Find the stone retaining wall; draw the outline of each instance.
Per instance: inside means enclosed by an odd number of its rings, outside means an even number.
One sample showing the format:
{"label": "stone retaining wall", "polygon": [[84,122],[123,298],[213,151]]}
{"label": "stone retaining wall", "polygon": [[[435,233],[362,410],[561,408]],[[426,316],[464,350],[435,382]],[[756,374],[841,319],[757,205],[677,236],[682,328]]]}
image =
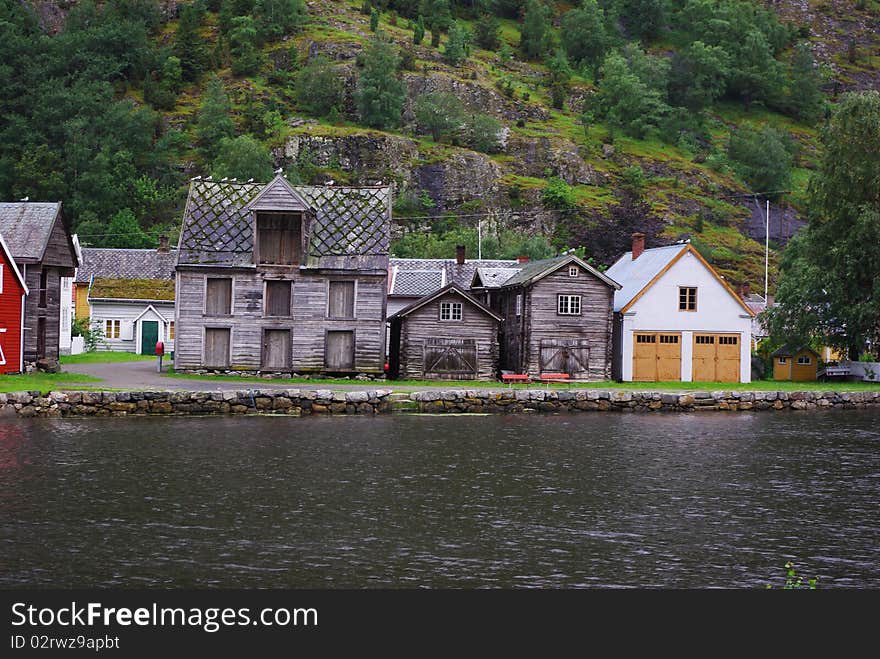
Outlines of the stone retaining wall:
{"label": "stone retaining wall", "polygon": [[373,414],[403,411],[430,413],[514,413],[602,411],[640,412],[663,411],[685,412],[719,410],[743,411],[756,410],[790,410],[880,408],[880,391],[850,392],[751,392],[727,391],[686,393],[635,392],[623,390],[510,390],[501,392],[486,390],[434,390],[392,395],[391,390],[343,391],[290,389],[286,390],[248,390],[212,392],[156,391],[122,392],[55,392],[45,395],[35,392],[0,393],[0,416],[50,417],[157,415],[252,414],[282,414],[294,416],[313,414]]}
{"label": "stone retaining wall", "polygon": [[292,390],[268,390],[205,392],[161,391],[118,392],[52,392],[45,396],[37,392],[0,393],[0,416],[45,417],[159,415],[247,414],[283,414],[295,416],[314,414],[376,414],[390,411],[389,390],[354,391],[345,392],[324,390]]}
{"label": "stone retaining wall", "polygon": [[684,412],[718,410],[746,411],[755,410],[798,410],[815,409],[880,407],[880,391],[860,392],[828,392],[724,391],[687,393],[635,392],[626,390],[513,390],[502,392],[471,390],[413,392],[410,397],[420,412],[487,413],[611,411],[633,411],[637,412],[666,411]]}

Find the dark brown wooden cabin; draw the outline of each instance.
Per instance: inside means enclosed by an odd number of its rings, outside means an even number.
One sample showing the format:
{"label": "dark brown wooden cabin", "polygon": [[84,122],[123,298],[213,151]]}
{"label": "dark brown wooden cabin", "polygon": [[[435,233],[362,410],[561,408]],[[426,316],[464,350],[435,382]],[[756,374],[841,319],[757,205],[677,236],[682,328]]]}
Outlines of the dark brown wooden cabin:
{"label": "dark brown wooden cabin", "polygon": [[411,304],[390,317],[391,332],[389,374],[392,378],[411,379],[483,380],[497,379],[499,360],[499,333],[501,317],[472,297],[456,284],[451,284]]}
{"label": "dark brown wooden cabin", "polygon": [[71,237],[64,224],[61,203],[23,202],[2,202],[0,206],[0,230],[24,279],[29,290],[25,305],[24,324],[24,361],[32,363],[39,359],[57,360],[59,355],[61,286],[61,277],[74,277],[77,259]]}
{"label": "dark brown wooden cabin", "polygon": [[503,370],[535,376],[545,373],[567,373],[572,379],[593,380],[607,380],[611,376],[613,296],[618,284],[573,254],[526,263],[516,273],[500,282],[482,281],[479,269],[475,275],[472,288],[475,294],[486,295],[490,301],[493,311],[503,318],[502,333],[504,338],[501,360]]}
{"label": "dark brown wooden cabin", "polygon": [[391,215],[391,187],[343,188],[339,187],[293,186],[279,175],[268,184],[192,180],[178,250],[175,320],[176,327],[175,366],[177,370],[355,373],[384,373],[386,294]]}

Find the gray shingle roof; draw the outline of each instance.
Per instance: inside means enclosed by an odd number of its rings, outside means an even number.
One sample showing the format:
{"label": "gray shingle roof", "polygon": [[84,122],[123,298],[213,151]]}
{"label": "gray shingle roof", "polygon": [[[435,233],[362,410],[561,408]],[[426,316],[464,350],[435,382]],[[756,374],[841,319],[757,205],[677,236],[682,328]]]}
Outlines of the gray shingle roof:
{"label": "gray shingle roof", "polygon": [[[308,266],[342,268],[375,267],[385,269],[390,240],[390,215],[391,187],[344,188],[338,187],[294,186],[295,190],[311,207],[316,214],[310,228]],[[184,214],[178,264],[205,264],[227,266],[251,266],[254,240],[250,213],[245,206],[265,188],[264,184],[192,180]]]}
{"label": "gray shingle roof", "polygon": [[[453,282],[464,290],[470,289],[474,274],[478,268],[517,268],[521,265],[515,260],[471,259],[465,260],[464,264],[458,265],[456,259],[416,259],[390,258],[389,263],[389,270],[391,274],[391,289],[388,294],[407,297],[420,297]],[[412,274],[405,274],[399,286],[396,275],[403,273],[413,273],[419,271],[426,271],[434,273],[442,273],[439,285],[430,290],[424,290],[423,283],[426,279],[422,279]],[[408,282],[419,282],[417,286],[409,287]],[[437,281],[437,275],[433,274],[431,281]]]}
{"label": "gray shingle roof", "polygon": [[424,296],[420,299],[408,305],[394,314],[389,316],[389,320],[402,318],[438,298],[450,292],[458,295],[471,305],[499,322],[504,319],[470,295],[466,290],[453,283],[451,283],[429,294]]}
{"label": "gray shingle roof", "polygon": [[174,279],[177,256],[177,250],[162,252],[151,249],[82,248],[83,265],[77,269],[76,282],[88,282],[92,277],[116,279],[148,279],[167,280]]}
{"label": "gray shingle roof", "polygon": [[28,260],[39,261],[42,257],[56,219],[61,209],[61,202],[44,203],[40,202],[1,202],[0,207],[0,230],[15,260]]}
{"label": "gray shingle roof", "polygon": [[514,276],[520,272],[520,268],[515,268],[479,267],[476,271],[482,285],[486,288],[499,288]]}
{"label": "gray shingle roof", "polygon": [[444,275],[442,270],[398,270],[394,274],[393,281],[390,294],[405,296],[422,296],[427,295],[443,287]]}
{"label": "gray shingle roof", "polygon": [[526,285],[552,272],[567,263],[574,263],[586,271],[591,273],[610,286],[618,289],[620,285],[609,275],[598,271],[587,263],[572,254],[568,254],[552,258],[529,262],[523,265],[519,272],[502,284],[506,287]]}

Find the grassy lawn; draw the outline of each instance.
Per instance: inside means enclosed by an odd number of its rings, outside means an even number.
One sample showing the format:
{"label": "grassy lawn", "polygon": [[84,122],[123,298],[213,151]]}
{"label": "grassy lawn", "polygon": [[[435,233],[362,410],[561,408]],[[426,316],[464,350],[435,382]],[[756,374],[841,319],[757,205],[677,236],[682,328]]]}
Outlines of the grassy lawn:
{"label": "grassy lawn", "polygon": [[62,365],[100,363],[109,363],[139,361],[156,360],[156,355],[143,355],[126,352],[97,351],[95,352],[89,352],[76,355],[70,355],[62,356],[59,361]]}
{"label": "grassy lawn", "polygon": [[75,383],[90,383],[101,382],[101,379],[93,376],[73,373],[48,374],[40,372],[38,373],[10,375],[0,375],[0,392],[33,391],[39,391],[43,393],[64,388],[70,388]]}
{"label": "grassy lawn", "polygon": [[[553,389],[621,389],[637,391],[842,391],[871,391],[880,390],[880,383],[854,382],[793,382],[759,381],[746,384],[734,383],[630,382],[622,383],[607,381],[603,382],[591,382],[553,383],[548,386]],[[165,373],[164,377],[195,380],[240,383],[256,390],[262,383],[317,386],[354,385],[399,390],[439,388],[446,389],[504,388],[523,389],[548,388],[547,384],[537,383],[508,385],[500,382],[482,381],[447,381],[401,380],[361,382],[355,380],[320,378],[304,378],[276,379],[229,376]]]}

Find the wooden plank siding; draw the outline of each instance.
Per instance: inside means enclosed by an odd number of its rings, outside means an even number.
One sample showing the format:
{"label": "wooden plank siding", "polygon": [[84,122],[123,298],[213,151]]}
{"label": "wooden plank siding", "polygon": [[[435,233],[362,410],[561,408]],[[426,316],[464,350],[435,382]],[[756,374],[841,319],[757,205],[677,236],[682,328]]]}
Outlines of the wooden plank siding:
{"label": "wooden plank siding", "polygon": [[[473,340],[476,347],[476,374],[465,379],[493,380],[497,378],[499,361],[499,322],[452,292],[442,296],[401,318],[399,368],[398,377],[405,379],[459,379],[452,375],[445,377],[436,373],[426,372],[425,356],[429,341],[433,339],[454,340]],[[440,321],[440,302],[462,302],[462,319],[458,321]]]}
{"label": "wooden plank siding", "polygon": [[[26,298],[24,329],[24,360],[32,362],[39,358],[58,359],[59,355],[61,286],[61,270],[57,267],[45,266],[46,275],[45,306],[40,307],[40,285],[42,268],[38,264],[18,265],[22,272],[30,293]],[[38,329],[42,322],[45,326],[45,355],[38,355]]]}
{"label": "wooden plank siding", "polygon": [[[503,368],[517,372],[538,375],[541,371],[541,346],[568,339],[582,351],[584,339],[588,342],[589,350],[587,379],[604,380],[611,377],[613,298],[614,289],[582,269],[576,277],[571,277],[566,266],[551,274],[529,285],[504,289],[499,297],[499,307],[504,318],[504,332],[505,338]],[[557,303],[559,295],[581,295],[580,315],[559,315]],[[516,315],[516,295],[522,295],[520,316]]]}
{"label": "wooden plank siding", "polygon": [[[385,356],[385,297],[386,277],[373,275],[339,275],[321,272],[303,272],[295,268],[282,275],[277,269],[237,269],[219,268],[178,269],[175,367],[179,369],[202,369],[204,330],[209,327],[231,328],[231,370],[264,370],[263,359],[264,330],[290,330],[290,369],[268,368],[272,371],[317,372],[325,371],[326,331],[355,331],[355,362],[351,372],[382,373]],[[211,316],[204,313],[207,277],[232,277],[232,315]],[[328,318],[330,281],[347,281],[355,283],[356,295],[354,302],[355,318]],[[282,278],[292,283],[292,299],[289,316],[269,316],[264,301],[266,282],[278,282]],[[280,307],[273,305],[272,311],[277,312]]]}

